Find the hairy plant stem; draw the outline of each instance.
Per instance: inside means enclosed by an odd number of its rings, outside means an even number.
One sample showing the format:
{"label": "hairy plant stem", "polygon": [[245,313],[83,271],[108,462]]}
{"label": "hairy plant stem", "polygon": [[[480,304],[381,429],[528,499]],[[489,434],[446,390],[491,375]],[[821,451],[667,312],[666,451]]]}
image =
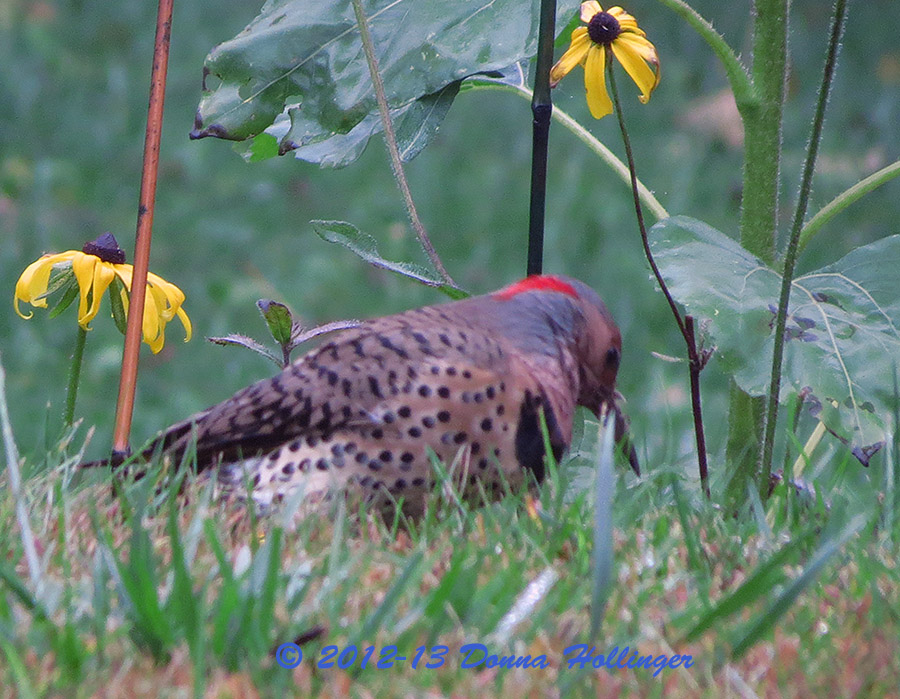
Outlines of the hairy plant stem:
{"label": "hairy plant stem", "polygon": [[74,418],[75,407],[86,340],[87,331],[79,325],[77,331],[73,353],[68,375],[66,401],[63,417],[64,429],[72,425]]}
{"label": "hairy plant stem", "polygon": [[530,201],[530,213],[526,275],[538,274],[542,273],[546,193],[546,182],[548,155],[549,131],[553,108],[549,80],[549,75],[553,59],[553,48],[555,28],[556,0],[541,0],[538,50],[534,81],[535,85],[532,101],[533,123],[533,138]]}
{"label": "hairy plant stem", "polygon": [[381,118],[385,142],[389,153],[392,170],[406,207],[411,224],[421,246],[437,272],[446,283],[456,286],[439,257],[418,215],[403,168],[400,156],[383,82],[381,78],[373,42],[361,0],[351,0],[354,10]]}
{"label": "hairy plant stem", "polygon": [[704,359],[697,349],[693,319],[690,315],[683,319],[679,310],[661,274],[650,249],[649,240],[643,216],[632,149],[616,85],[612,57],[608,51],[607,56],[607,72],[609,86],[624,145],[631,181],[633,199],[644,252],[656,279],[667,301],[687,347],[692,399],[692,408],[698,457],[698,466],[701,484],[705,494],[709,499],[708,467],[701,407],[699,377],[705,363]]}
{"label": "hairy plant stem", "polygon": [[808,205],[817,154],[822,132],[827,104],[834,75],[841,38],[846,19],[846,0],[837,0],[834,10],[827,54],[811,133],[792,227],[784,258],[781,290],[775,324],[773,357],[766,413],[764,441],[759,469],[760,474],[759,481],[762,497],[768,490],[768,482],[770,477],[778,410],[784,351],[784,341],[791,287],[793,280],[800,237]]}
{"label": "hairy plant stem", "polygon": [[[740,232],[740,242],[744,248],[770,265],[774,263],[778,210],[783,108],[784,101],[787,48],[788,0],[754,0],[753,61],[751,75],[757,100],[738,105],[744,128],[745,157]],[[732,472],[728,488],[728,499],[731,507],[745,501],[748,484],[758,480],[764,433],[764,398],[748,396],[732,379],[730,395],[729,429],[725,456]],[[756,482],[761,490],[768,485]]]}

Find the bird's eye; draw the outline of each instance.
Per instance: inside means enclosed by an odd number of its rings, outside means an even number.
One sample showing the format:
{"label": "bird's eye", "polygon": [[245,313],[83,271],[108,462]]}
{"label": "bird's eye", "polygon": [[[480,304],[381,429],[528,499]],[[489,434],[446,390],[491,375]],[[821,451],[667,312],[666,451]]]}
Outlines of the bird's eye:
{"label": "bird's eye", "polygon": [[606,366],[610,368],[618,368],[620,361],[620,352],[617,348],[613,347],[607,351],[606,356]]}

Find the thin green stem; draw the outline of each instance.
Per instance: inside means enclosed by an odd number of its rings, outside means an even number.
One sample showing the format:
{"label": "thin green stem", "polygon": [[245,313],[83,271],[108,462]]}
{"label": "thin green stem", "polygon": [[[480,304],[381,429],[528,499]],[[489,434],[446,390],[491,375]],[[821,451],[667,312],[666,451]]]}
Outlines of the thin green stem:
{"label": "thin green stem", "polygon": [[825,113],[836,66],[840,42],[846,19],[846,0],[837,0],[834,11],[827,54],[810,138],[792,227],[784,258],[781,290],[775,325],[773,360],[768,399],[763,447],[761,455],[759,484],[763,498],[768,489],[777,419],[784,350],[784,340],[791,286],[793,281],[800,236],[808,205],[817,154],[823,128]]}
{"label": "thin green stem", "polygon": [[69,427],[73,423],[76,400],[86,340],[87,331],[79,325],[76,336],[75,344],[68,376],[67,391],[65,408],[63,417],[64,427]]}
{"label": "thin green stem", "polygon": [[896,161],[860,181],[837,196],[810,219],[801,230],[798,247],[801,253],[812,237],[817,234],[822,227],[836,215],[871,191],[900,175],[900,161]]}
{"label": "thin green stem", "polygon": [[[630,186],[631,176],[627,165],[620,160],[615,154],[572,117],[555,105],[552,112],[552,118],[571,132],[580,140],[620,177],[625,185]],[[653,215],[658,221],[669,217],[669,213],[642,181],[638,180],[638,191],[642,203]],[[472,90],[485,89],[495,89],[507,91],[511,91],[521,97],[530,101],[533,94],[531,90],[523,86],[488,81],[484,81],[467,88]]]}
{"label": "thin green stem", "polygon": [[381,78],[373,42],[361,0],[352,0],[354,10],[362,41],[364,51],[369,69],[382,122],[385,141],[388,149],[393,173],[403,198],[414,231],[422,247],[435,269],[446,283],[456,286],[440,259],[418,215],[404,171],[383,83]]}
{"label": "thin green stem", "polygon": [[652,254],[643,215],[637,183],[636,169],[629,137],[616,85],[612,59],[608,55],[607,64],[608,82],[626,153],[634,204],[644,252],[656,279],[669,305],[686,345],[688,354],[692,400],[692,408],[698,457],[698,464],[701,484],[706,496],[710,497],[705,437],[702,418],[699,377],[705,363],[697,349],[692,316],[682,317],[674,300],[670,293]]}
{"label": "thin green stem", "polygon": [[740,111],[748,110],[754,108],[758,105],[758,93],[746,70],[732,49],[722,36],[717,32],[709,21],[704,18],[683,0],[659,0],[659,2],[680,15],[707,43],[722,63],[737,104]]}

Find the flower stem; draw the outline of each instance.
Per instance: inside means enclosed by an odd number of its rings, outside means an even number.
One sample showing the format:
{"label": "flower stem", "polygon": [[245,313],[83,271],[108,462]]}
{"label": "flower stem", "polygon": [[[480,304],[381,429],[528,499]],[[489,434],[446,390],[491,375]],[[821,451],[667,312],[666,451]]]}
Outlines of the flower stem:
{"label": "flower stem", "polygon": [[68,428],[73,423],[75,407],[85,345],[86,341],[87,331],[79,325],[76,336],[75,344],[68,376],[66,402],[63,416],[64,428]]}
{"label": "flower stem", "polygon": [[781,290],[775,324],[773,357],[765,425],[764,441],[761,456],[759,485],[764,496],[767,491],[771,468],[775,431],[777,420],[784,350],[784,340],[791,286],[793,281],[800,236],[807,209],[819,144],[821,139],[825,113],[835,70],[840,43],[846,19],[846,0],[837,0],[834,11],[827,54],[811,133],[792,227],[784,258]]}
{"label": "flower stem", "polygon": [[394,176],[403,198],[412,226],[421,246],[437,272],[447,284],[456,286],[440,259],[418,215],[403,168],[384,87],[380,74],[373,42],[361,0],[351,0],[354,10],[382,122],[384,137],[387,147]]}
{"label": "flower stem", "polygon": [[708,467],[701,407],[699,375],[705,364],[705,359],[697,349],[693,319],[690,315],[683,319],[653,257],[643,216],[632,150],[616,85],[612,61],[608,55],[607,62],[607,72],[609,86],[623,140],[630,175],[633,199],[644,252],[656,279],[667,301],[687,347],[692,398],[692,408],[698,457],[698,466],[701,484],[705,494],[709,499]]}
{"label": "flower stem", "polygon": [[553,109],[549,80],[549,75],[553,59],[553,45],[555,29],[556,0],[541,0],[538,50],[534,81],[535,85],[532,101],[533,123],[533,135],[529,230],[527,260],[527,275],[542,273],[546,191],[546,181],[550,122]]}

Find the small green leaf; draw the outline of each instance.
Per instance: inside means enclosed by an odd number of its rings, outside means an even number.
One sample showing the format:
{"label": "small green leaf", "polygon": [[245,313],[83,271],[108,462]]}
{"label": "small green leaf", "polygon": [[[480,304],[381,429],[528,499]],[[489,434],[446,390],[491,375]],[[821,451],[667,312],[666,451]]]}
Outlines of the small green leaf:
{"label": "small green leaf", "polygon": [[438,289],[453,299],[467,298],[468,292],[441,281],[435,273],[419,265],[403,262],[393,262],[385,260],[379,255],[375,239],[349,223],[340,221],[311,220],[317,234],[324,240],[344,246],[373,266],[385,269]]}
{"label": "small green leaf", "polygon": [[289,344],[291,340],[293,325],[293,320],[291,312],[285,304],[267,299],[261,299],[257,301],[257,306],[266,322],[270,332],[275,341],[280,345],[285,346]]}
{"label": "small green leaf", "polygon": [[114,321],[117,328],[123,335],[126,333],[127,317],[122,299],[122,293],[125,289],[124,285],[118,277],[115,276],[109,290],[109,297]]}
{"label": "small green leaf", "polygon": [[47,298],[66,286],[73,283],[77,285],[71,263],[67,263],[67,266],[57,272],[53,277],[48,284],[47,290],[37,298],[40,299]]}
{"label": "small green leaf", "polygon": [[274,135],[267,132],[259,134],[253,138],[248,149],[244,153],[248,162],[258,162],[272,158],[280,155],[278,140]]}
{"label": "small green leaf", "polygon": [[79,286],[73,275],[69,276],[68,284],[63,294],[49,313],[49,318],[55,318],[65,311],[79,295]]}

